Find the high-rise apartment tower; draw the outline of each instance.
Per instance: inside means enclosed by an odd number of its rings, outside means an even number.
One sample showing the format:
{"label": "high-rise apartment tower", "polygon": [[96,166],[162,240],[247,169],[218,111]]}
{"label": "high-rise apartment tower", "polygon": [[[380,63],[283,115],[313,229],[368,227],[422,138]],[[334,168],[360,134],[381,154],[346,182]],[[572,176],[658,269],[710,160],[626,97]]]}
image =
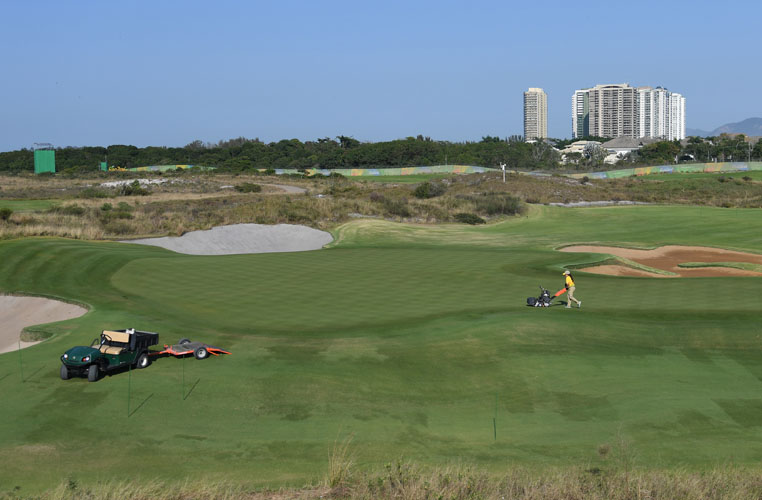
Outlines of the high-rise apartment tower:
{"label": "high-rise apartment tower", "polygon": [[608,84],[575,91],[572,97],[572,137],[577,138],[587,136],[614,137],[681,139],[685,138],[685,98],[681,95],[660,87],[631,87],[627,84]]}
{"label": "high-rise apartment tower", "polygon": [[527,92],[524,92],[524,140],[531,140],[547,138],[547,94],[540,88],[529,88]]}

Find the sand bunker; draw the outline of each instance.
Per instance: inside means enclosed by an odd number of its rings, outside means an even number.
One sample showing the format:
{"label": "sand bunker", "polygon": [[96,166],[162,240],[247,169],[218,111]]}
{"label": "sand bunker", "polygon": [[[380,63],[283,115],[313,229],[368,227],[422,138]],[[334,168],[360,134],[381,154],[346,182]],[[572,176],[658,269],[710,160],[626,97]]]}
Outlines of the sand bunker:
{"label": "sand bunker", "polygon": [[[607,254],[630,260],[645,266],[674,273],[679,277],[715,277],[738,276],[762,276],[760,272],[730,267],[679,267],[679,264],[690,263],[733,263],[762,265],[762,255],[707,247],[676,246],[672,245],[660,247],[652,250],[644,250],[616,247],[583,245],[565,247],[559,250],[566,252],[589,253],[598,253]],[[623,265],[602,265],[579,269],[590,273],[623,276],[676,277],[668,275],[657,274]]]}
{"label": "sand bunker", "polygon": [[[18,349],[20,335],[24,327],[72,319],[81,316],[87,312],[85,308],[64,302],[43,298],[0,295],[0,354]],[[22,342],[21,347],[28,347],[39,342]]]}
{"label": "sand bunker", "polygon": [[180,253],[194,255],[220,255],[303,251],[319,249],[333,241],[332,234],[305,226],[284,224],[274,225],[246,224],[238,224],[216,227],[210,230],[189,232],[179,237],[168,237],[127,240],[122,242],[158,246]]}

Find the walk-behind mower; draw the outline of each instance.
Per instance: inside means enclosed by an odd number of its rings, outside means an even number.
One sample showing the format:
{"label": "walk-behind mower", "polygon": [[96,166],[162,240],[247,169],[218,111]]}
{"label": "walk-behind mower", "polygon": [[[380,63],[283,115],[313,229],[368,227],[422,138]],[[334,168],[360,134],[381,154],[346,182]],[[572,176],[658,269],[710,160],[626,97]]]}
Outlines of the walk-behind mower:
{"label": "walk-behind mower", "polygon": [[567,290],[564,288],[555,293],[552,297],[548,290],[541,286],[539,286],[541,292],[538,297],[527,297],[527,306],[534,307],[549,307],[553,298],[557,297],[564,293]]}

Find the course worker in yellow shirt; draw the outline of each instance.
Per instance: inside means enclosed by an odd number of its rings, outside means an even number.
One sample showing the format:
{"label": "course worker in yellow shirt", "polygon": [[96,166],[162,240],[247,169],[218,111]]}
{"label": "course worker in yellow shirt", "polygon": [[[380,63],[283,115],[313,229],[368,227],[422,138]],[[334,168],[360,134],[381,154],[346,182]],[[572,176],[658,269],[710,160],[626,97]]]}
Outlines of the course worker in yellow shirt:
{"label": "course worker in yellow shirt", "polygon": [[581,308],[581,301],[576,299],[574,296],[575,287],[575,283],[571,274],[569,270],[565,270],[563,274],[565,277],[565,287],[568,294],[568,298],[566,308],[571,308],[571,303],[572,301],[576,303],[578,308]]}

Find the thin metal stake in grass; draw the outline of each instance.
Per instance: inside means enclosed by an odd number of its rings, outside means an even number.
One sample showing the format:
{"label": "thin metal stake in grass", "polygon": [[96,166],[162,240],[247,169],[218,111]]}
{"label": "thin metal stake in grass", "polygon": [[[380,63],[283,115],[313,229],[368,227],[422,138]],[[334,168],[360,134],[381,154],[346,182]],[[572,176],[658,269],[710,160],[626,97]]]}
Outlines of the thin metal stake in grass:
{"label": "thin metal stake in grass", "polygon": [[130,406],[131,384],[131,365],[128,365],[128,387],[127,408],[127,416],[129,419],[130,415]]}
{"label": "thin metal stake in grass", "polygon": [[23,363],[21,349],[20,340],[19,338],[18,344],[19,362],[20,366],[20,370],[21,380],[23,384],[24,382],[23,367]]}
{"label": "thin metal stake in grass", "polygon": [[494,439],[496,442],[496,419],[497,415],[498,397],[498,393],[496,393],[495,400],[495,408],[493,420],[493,429]]}

